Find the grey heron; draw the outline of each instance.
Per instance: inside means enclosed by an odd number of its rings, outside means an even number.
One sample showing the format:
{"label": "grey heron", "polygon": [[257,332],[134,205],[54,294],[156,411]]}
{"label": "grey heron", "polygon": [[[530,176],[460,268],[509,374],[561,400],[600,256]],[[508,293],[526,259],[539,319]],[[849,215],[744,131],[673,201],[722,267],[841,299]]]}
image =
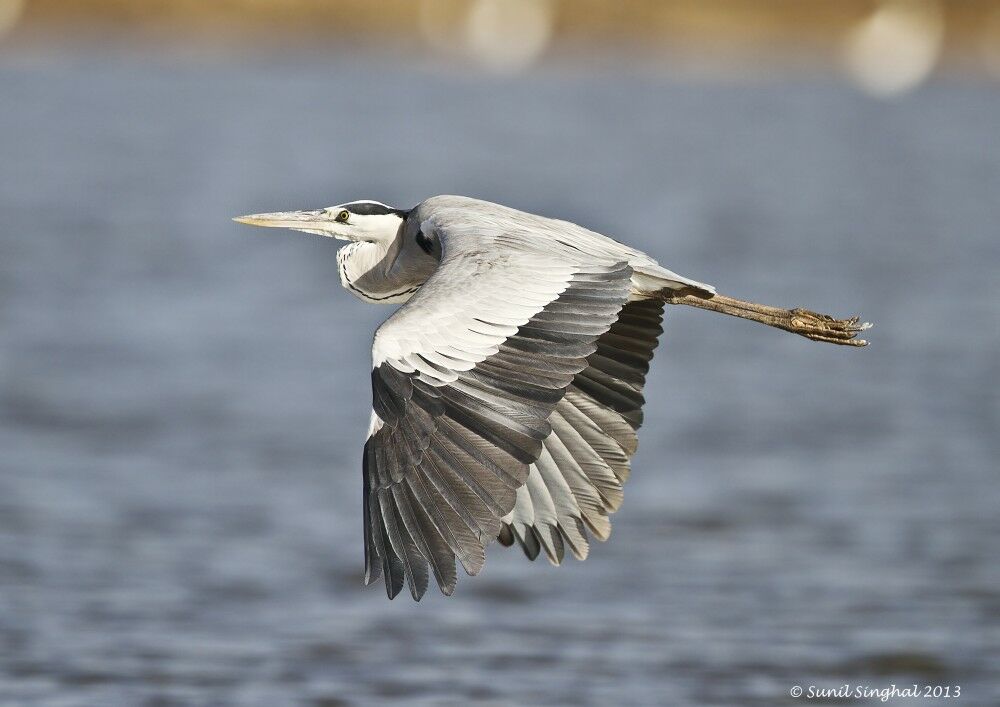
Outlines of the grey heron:
{"label": "grey heron", "polygon": [[531,560],[542,554],[558,565],[567,551],[581,560],[588,555],[588,534],[604,541],[610,534],[609,514],[619,509],[642,421],[643,388],[666,304],[687,305],[756,321],[819,341],[852,346],[867,345],[857,334],[871,326],[855,318],[840,320],[806,310],[765,306],[721,295],[711,286],[667,270],[648,255],[581,226],[466,197],[437,195],[407,210],[372,201],[356,201],[317,210],[253,214],[234,219],[250,225],[289,228],[349,242],[337,252],[342,286],[364,302],[402,304],[375,332],[372,350],[373,409],[363,455],[365,584],[383,576],[390,599],[406,584],[416,601],[425,593],[431,571],[442,593],[450,596],[457,582],[456,559],[470,576],[484,566],[486,545],[494,539],[508,546],[518,543]]}

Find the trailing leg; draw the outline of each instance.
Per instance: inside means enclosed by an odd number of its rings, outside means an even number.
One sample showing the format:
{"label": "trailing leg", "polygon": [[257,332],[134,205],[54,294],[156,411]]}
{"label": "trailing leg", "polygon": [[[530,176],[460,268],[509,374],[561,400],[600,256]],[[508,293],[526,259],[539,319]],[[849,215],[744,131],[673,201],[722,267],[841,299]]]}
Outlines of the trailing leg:
{"label": "trailing leg", "polygon": [[858,347],[868,345],[866,340],[856,338],[859,333],[872,327],[870,323],[861,323],[858,316],[847,319],[836,319],[830,316],[799,308],[785,309],[759,304],[718,294],[712,294],[688,288],[684,290],[661,290],[665,303],[692,306],[754,321],[797,334],[813,340]]}

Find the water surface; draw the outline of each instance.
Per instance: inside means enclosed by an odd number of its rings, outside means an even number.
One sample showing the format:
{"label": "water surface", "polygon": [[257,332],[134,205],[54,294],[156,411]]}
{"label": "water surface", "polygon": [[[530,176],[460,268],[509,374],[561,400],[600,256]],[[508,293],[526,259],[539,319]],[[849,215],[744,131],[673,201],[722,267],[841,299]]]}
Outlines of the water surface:
{"label": "water surface", "polygon": [[[405,700],[414,704],[779,704],[794,685],[958,684],[972,705],[1000,702],[1000,486],[997,482],[1000,356],[1000,145],[995,138],[1000,95],[995,86],[943,79],[892,103],[875,102],[827,80],[705,85],[611,68],[586,76],[553,69],[517,81],[396,66],[343,56],[208,66],[88,53],[52,60],[5,56],[0,68],[0,703],[22,705],[341,705]],[[358,303],[338,287],[334,241],[233,225],[232,215],[375,198],[405,207],[435,193],[464,193],[575,220],[646,249],[669,267],[736,296],[847,315],[859,311],[879,324],[868,351],[829,347],[707,312],[671,310],[649,385],[641,449],[610,542],[595,545],[588,561],[555,568],[494,546],[481,576],[460,579],[455,597],[387,601],[381,586],[362,588],[360,452],[368,417],[370,332],[390,311]]]}

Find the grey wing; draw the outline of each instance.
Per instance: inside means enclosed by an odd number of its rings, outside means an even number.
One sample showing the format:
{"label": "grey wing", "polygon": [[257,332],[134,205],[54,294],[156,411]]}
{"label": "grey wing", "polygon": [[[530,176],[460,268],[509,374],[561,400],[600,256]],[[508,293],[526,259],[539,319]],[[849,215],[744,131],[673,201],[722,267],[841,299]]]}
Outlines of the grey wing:
{"label": "grey wing", "polygon": [[529,468],[540,460],[555,423],[553,413],[600,346],[597,339],[611,328],[629,295],[632,270],[626,263],[599,263],[532,245],[530,234],[502,231],[472,236],[467,229],[447,227],[430,219],[425,226],[441,244],[442,260],[436,272],[410,300],[378,329],[373,347],[373,418],[364,453],[364,494],[366,583],[383,574],[390,599],[407,583],[415,600],[424,595],[431,572],[444,594],[451,594],[457,581],[455,557],[470,575],[478,572],[485,560],[485,545],[501,532],[503,520],[515,507],[519,488],[529,481]]}
{"label": "grey wing", "polygon": [[597,348],[587,359],[587,367],[575,375],[564,396],[557,404],[549,420],[551,429],[538,460],[530,466],[527,483],[518,489],[515,508],[504,518],[498,540],[507,546],[517,542],[532,561],[543,551],[552,564],[561,564],[567,545],[574,556],[584,560],[589,552],[587,530],[602,541],[610,535],[609,514],[617,510],[623,499],[622,488],[630,473],[629,461],[638,446],[636,432],[642,422],[643,386],[662,325],[663,303],[655,300],[639,300],[626,303],[614,324],[597,339]]}

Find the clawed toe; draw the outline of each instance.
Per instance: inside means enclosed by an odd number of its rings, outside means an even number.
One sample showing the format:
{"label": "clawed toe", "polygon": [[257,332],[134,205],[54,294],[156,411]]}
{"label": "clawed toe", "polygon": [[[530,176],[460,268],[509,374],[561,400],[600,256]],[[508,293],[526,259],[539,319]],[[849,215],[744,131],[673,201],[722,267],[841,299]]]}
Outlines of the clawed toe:
{"label": "clawed toe", "polygon": [[872,324],[867,322],[861,323],[859,316],[839,320],[827,315],[820,314],[802,309],[791,310],[791,330],[809,339],[845,345],[860,346],[866,346],[868,342],[862,339],[857,339],[857,334],[872,327]]}

